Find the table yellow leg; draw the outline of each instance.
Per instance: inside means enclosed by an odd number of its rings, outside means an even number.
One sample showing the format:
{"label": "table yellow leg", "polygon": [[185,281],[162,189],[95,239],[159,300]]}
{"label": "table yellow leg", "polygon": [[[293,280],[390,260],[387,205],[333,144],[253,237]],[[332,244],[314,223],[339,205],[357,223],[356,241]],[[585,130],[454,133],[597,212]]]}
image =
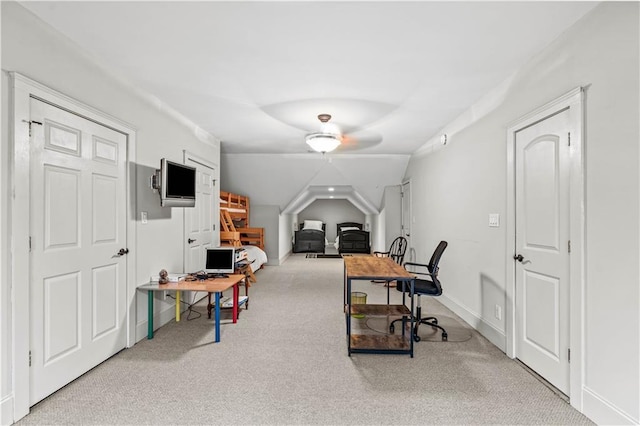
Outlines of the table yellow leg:
{"label": "table yellow leg", "polygon": [[175,304],[176,312],[175,314],[176,322],[178,322],[180,321],[180,291],[176,291],[176,296],[175,300],[176,306]]}

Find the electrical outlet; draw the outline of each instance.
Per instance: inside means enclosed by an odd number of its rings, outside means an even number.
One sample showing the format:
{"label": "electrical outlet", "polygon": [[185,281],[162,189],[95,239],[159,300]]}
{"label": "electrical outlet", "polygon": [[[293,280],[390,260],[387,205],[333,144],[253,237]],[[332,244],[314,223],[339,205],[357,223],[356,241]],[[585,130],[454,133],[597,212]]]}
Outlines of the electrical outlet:
{"label": "electrical outlet", "polygon": [[500,215],[497,213],[492,213],[494,214],[489,214],[489,227],[499,227],[500,225]]}
{"label": "electrical outlet", "polygon": [[501,306],[496,304],[494,310],[494,315],[497,320],[502,320],[502,310]]}

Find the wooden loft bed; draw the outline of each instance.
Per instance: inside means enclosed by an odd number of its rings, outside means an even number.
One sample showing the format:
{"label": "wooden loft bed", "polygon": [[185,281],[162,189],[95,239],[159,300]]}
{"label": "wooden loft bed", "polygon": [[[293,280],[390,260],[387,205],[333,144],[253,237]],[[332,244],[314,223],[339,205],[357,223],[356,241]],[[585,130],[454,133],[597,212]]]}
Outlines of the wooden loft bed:
{"label": "wooden loft bed", "polygon": [[264,251],[264,228],[254,228],[250,227],[249,220],[250,205],[248,197],[220,190],[220,226],[221,224],[220,237],[221,243],[226,243],[234,246],[251,245],[255,245]]}

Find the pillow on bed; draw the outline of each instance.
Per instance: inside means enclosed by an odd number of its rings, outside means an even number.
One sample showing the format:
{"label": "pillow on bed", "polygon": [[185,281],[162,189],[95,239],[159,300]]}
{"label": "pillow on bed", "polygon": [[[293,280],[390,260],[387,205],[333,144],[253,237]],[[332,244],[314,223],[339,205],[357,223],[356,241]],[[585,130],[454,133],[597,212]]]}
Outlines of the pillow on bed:
{"label": "pillow on bed", "polygon": [[322,221],[314,220],[304,220],[303,230],[309,230],[309,229],[322,231]]}
{"label": "pillow on bed", "polygon": [[353,230],[361,230],[359,229],[361,228],[352,226],[353,227],[341,227],[340,230],[341,232]]}

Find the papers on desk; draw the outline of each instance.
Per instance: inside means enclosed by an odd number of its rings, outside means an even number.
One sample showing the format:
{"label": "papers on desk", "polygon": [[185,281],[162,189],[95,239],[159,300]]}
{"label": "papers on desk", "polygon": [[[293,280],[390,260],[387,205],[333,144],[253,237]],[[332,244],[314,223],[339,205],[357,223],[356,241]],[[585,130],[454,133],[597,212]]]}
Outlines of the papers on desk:
{"label": "papers on desk", "polygon": [[[221,307],[224,308],[229,308],[233,307],[233,297],[224,297],[226,298],[221,298]],[[247,301],[248,297],[249,296],[239,296],[238,299],[238,305],[241,306]]]}

